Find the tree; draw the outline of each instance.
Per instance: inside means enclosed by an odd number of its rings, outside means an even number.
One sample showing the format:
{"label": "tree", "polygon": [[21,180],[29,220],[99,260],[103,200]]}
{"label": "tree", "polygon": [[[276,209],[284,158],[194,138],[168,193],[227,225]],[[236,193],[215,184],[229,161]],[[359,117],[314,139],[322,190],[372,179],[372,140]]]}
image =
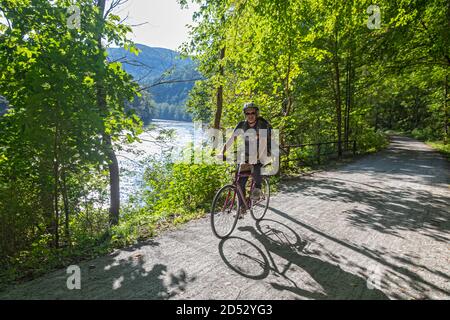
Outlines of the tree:
{"label": "tree", "polygon": [[[111,165],[111,152],[113,142],[118,140],[125,129],[131,142],[141,130],[141,122],[132,112],[126,113],[124,107],[136,95],[138,87],[122,69],[120,63],[105,63],[105,52],[100,50],[98,44],[101,40],[132,48],[125,37],[130,28],[119,24],[118,16],[110,15],[104,19],[99,20],[99,11],[87,0],[80,0],[75,3],[82,9],[81,29],[69,29],[67,22],[67,8],[73,3],[63,0],[51,2],[48,1],[0,1],[0,9],[6,19],[5,24],[0,24],[0,93],[10,101],[10,111],[0,118],[0,130],[2,134],[0,149],[1,167],[0,186],[2,190],[0,200],[1,219],[7,229],[8,237],[0,244],[11,254],[42,236],[51,234],[54,248],[60,245],[61,221],[64,221],[64,232],[66,243],[70,242],[69,222],[72,211],[81,211],[80,199],[89,180],[101,179],[105,162]],[[98,83],[102,84],[102,90],[99,95]],[[116,215],[112,215],[112,221],[117,222]],[[98,30],[103,33],[100,39]]]}

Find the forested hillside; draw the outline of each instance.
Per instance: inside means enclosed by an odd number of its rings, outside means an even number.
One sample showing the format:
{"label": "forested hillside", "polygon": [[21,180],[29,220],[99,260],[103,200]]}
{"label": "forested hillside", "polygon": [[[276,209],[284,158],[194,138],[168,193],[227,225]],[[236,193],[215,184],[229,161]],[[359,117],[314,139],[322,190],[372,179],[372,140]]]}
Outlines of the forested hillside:
{"label": "forested hillside", "polygon": [[120,61],[125,71],[131,75],[142,86],[148,88],[142,97],[138,97],[132,106],[145,123],[149,122],[151,118],[169,119],[191,121],[191,116],[185,111],[185,105],[188,95],[194,84],[195,80],[200,78],[200,74],[196,70],[196,64],[189,58],[183,57],[178,53],[169,49],[159,48],[154,48],[139,44],[135,46],[140,52],[137,56],[122,48],[108,48],[108,59],[111,61]]}

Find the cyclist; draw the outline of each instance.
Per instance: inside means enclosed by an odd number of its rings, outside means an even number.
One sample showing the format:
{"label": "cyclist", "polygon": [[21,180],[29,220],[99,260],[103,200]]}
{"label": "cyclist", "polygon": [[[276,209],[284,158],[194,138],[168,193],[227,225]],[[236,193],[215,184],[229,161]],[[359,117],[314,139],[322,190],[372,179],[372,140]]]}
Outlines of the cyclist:
{"label": "cyclist", "polygon": [[[246,132],[249,130],[255,130],[257,150],[257,162],[253,164],[252,176],[255,182],[255,186],[251,195],[251,199],[257,201],[261,195],[261,186],[262,182],[261,171],[262,165],[260,155],[265,156],[266,152],[260,152],[259,148],[260,146],[260,129],[267,130],[267,142],[265,145],[270,157],[270,152],[271,126],[267,120],[259,116],[259,108],[252,102],[244,103],[243,111],[245,115],[245,120],[239,122],[235,128],[233,134],[225,144],[223,148],[222,153],[219,157],[223,157],[226,151],[227,147],[230,147],[236,137],[238,132]],[[241,171],[247,171],[252,168],[249,165],[249,143],[249,135],[245,135],[245,165],[241,163]],[[245,198],[245,187],[249,177],[241,177],[239,182]],[[245,206],[241,203],[240,219],[246,213]],[[241,201],[240,197],[238,201]]]}

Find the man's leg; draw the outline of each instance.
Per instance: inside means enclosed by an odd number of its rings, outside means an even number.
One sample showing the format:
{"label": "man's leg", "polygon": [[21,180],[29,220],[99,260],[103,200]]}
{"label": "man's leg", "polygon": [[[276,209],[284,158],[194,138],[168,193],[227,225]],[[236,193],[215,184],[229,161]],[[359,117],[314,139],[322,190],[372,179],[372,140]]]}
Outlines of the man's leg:
{"label": "man's leg", "polygon": [[[245,187],[248,180],[248,177],[246,176],[244,177],[239,177],[239,184],[243,193],[244,198],[245,200],[246,193],[246,189]],[[239,196],[239,201],[241,208],[245,208],[245,206],[242,202],[241,198]]]}
{"label": "man's leg", "polygon": [[261,172],[262,164],[258,163],[253,166],[253,171],[252,175],[255,182],[255,188],[261,189],[262,183],[262,179]]}
{"label": "man's leg", "polygon": [[251,199],[255,201],[259,200],[261,196],[262,179],[261,172],[262,164],[259,163],[254,165],[253,170],[252,176],[255,182],[255,186],[253,190],[251,195]]}
{"label": "man's leg", "polygon": [[[245,199],[246,193],[246,189],[245,187],[248,180],[248,177],[240,177],[238,182],[241,189],[243,193],[244,201]],[[239,219],[241,219],[243,218],[246,211],[246,206],[239,195],[237,195],[238,197],[240,206]]]}

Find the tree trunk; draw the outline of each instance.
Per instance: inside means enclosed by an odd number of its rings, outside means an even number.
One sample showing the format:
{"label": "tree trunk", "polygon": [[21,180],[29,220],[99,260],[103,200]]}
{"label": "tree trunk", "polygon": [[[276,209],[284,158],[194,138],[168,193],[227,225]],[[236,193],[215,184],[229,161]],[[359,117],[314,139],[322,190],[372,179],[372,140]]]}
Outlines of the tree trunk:
{"label": "tree trunk", "polygon": [[68,198],[67,191],[66,179],[65,170],[62,170],[62,179],[61,183],[62,183],[61,187],[61,191],[63,199],[65,216],[65,240],[69,245],[70,243],[70,238],[69,221],[70,211],[69,206],[69,202]]}
{"label": "tree trunk", "polygon": [[[449,135],[449,128],[450,122],[449,118],[450,116],[448,108],[448,103],[450,99],[449,97],[448,84],[448,72],[450,65],[450,56],[446,53],[445,57],[447,61],[447,65],[445,69],[446,75],[445,74],[444,93],[445,97],[444,98],[444,138],[443,140],[445,145],[448,143]],[[449,38],[450,30],[450,1],[448,2],[447,3],[447,27],[445,30],[445,34],[447,39]],[[448,52],[448,42],[446,42],[447,46],[444,48],[446,48],[445,52]]]}
{"label": "tree trunk", "polygon": [[54,186],[53,194],[54,208],[54,220],[53,224],[54,240],[54,247],[57,248],[59,247],[59,215],[58,196],[59,170],[58,145],[58,135],[59,133],[58,126],[56,126],[55,131],[53,157],[53,164]]}
{"label": "tree trunk", "polygon": [[338,47],[337,32],[336,28],[335,48],[334,57],[334,69],[335,77],[336,95],[335,104],[336,102],[337,128],[338,150],[338,157],[341,158],[342,156],[342,112],[341,107],[342,101],[341,103],[340,80],[340,74],[338,56]]}
{"label": "tree trunk", "polygon": [[[214,121],[214,128],[219,130],[220,126],[221,118],[223,107],[223,86],[224,85],[220,84],[217,90],[217,106]],[[224,69],[222,63],[225,56],[225,47],[223,47],[220,51],[219,62],[220,66],[219,70],[219,74],[222,81],[224,74]]]}
{"label": "tree trunk", "polygon": [[448,75],[447,73],[445,77],[444,90],[444,95],[445,93],[444,100],[444,118],[445,116],[444,123],[444,144],[446,144],[448,143],[449,133],[449,118],[450,116],[448,110],[448,101],[450,100],[449,96],[448,85]]}
{"label": "tree trunk", "polygon": [[351,58],[350,56],[347,60],[346,67],[346,101],[344,115],[345,113],[344,120],[344,131],[345,149],[348,150],[349,130],[349,117],[351,101],[351,94],[352,96],[351,87],[351,83],[352,79],[351,74]]}
{"label": "tree trunk", "polygon": [[118,160],[112,147],[111,141],[111,137],[107,135],[106,138],[106,145],[109,150],[109,167],[110,189],[110,211],[109,209],[110,217],[110,225],[116,225],[119,223],[120,203],[120,180]]}
{"label": "tree trunk", "polygon": [[[105,147],[109,162],[108,166],[109,168],[110,192],[110,206],[109,210],[110,216],[110,224],[115,225],[119,223],[120,200],[120,185],[118,161],[113,148],[110,135],[109,135],[104,132],[102,133],[103,141]],[[98,35],[97,36],[97,44],[99,51],[99,59],[102,59],[102,63],[104,63],[104,49],[101,41],[103,36],[103,31],[104,19],[103,15],[105,11],[106,0],[98,0],[97,5],[99,9],[99,18],[101,22],[101,27]],[[100,110],[106,117],[107,111],[107,104],[106,93],[104,87],[104,83],[101,75],[96,84],[97,94],[97,102]]]}
{"label": "tree trunk", "polygon": [[[40,181],[40,185],[39,189],[40,195],[40,207],[42,207],[44,212],[45,226],[45,233],[54,236],[54,186],[41,176]],[[48,172],[48,170],[54,170],[54,159],[50,159],[51,157],[47,160],[49,161],[41,159],[39,170],[42,172]],[[14,182],[15,179],[11,180]]]}
{"label": "tree trunk", "polygon": [[[286,75],[284,81],[284,85],[285,101],[285,106],[283,106],[284,110],[284,116],[287,117],[291,114],[293,106],[293,99],[290,88],[290,82],[291,60],[291,40],[289,37],[287,46],[289,51],[287,68]],[[285,132],[286,123],[283,123],[280,129],[280,141],[281,147],[287,149],[286,158],[289,159],[290,153],[290,148],[286,148],[286,146],[288,143]]]}
{"label": "tree trunk", "polygon": [[375,104],[374,108],[375,112],[375,122],[374,124],[375,130],[376,132],[379,128],[379,115],[378,104]]}
{"label": "tree trunk", "polygon": [[349,103],[349,107],[347,111],[347,120],[348,118],[347,125],[348,139],[352,138],[352,134],[351,119],[350,114],[352,110],[354,103],[355,82],[355,68],[352,59],[352,62],[350,66],[350,90]]}
{"label": "tree trunk", "polygon": [[419,117],[420,117],[419,113],[420,101],[419,92],[416,92],[415,96],[414,97],[415,102],[414,100],[413,119],[413,129],[417,128],[419,124],[420,120]]}

